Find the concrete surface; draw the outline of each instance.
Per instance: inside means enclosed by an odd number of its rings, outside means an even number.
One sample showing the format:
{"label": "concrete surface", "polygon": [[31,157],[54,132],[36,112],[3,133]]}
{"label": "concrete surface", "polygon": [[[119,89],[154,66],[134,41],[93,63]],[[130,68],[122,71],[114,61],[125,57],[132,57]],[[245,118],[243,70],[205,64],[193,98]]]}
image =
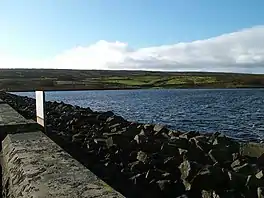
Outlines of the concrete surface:
{"label": "concrete surface", "polygon": [[30,198],[90,198],[94,197],[109,198],[119,198],[123,196],[114,190],[101,180],[99,179],[91,172],[68,154],[44,134],[41,132],[31,132],[27,133],[8,134],[2,143],[3,147],[2,151],[3,185],[4,186],[3,193],[5,198]]}
{"label": "concrete surface", "polygon": [[41,126],[39,124],[32,120],[28,120],[26,119],[12,108],[8,104],[0,103],[0,140],[2,141],[7,134],[16,133],[26,132],[30,132],[38,130],[41,130]]}

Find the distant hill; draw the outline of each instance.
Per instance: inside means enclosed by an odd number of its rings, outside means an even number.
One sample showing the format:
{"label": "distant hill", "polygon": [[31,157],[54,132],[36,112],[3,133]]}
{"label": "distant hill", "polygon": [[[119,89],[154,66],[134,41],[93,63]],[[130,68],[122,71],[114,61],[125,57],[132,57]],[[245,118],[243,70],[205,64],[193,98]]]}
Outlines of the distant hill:
{"label": "distant hill", "polygon": [[11,91],[20,91],[40,89],[51,90],[86,89],[130,89],[153,88],[251,88],[264,87],[264,74],[251,74],[229,73],[197,72],[167,72],[145,71],[106,70],[68,70],[46,69],[0,69],[0,90]]}

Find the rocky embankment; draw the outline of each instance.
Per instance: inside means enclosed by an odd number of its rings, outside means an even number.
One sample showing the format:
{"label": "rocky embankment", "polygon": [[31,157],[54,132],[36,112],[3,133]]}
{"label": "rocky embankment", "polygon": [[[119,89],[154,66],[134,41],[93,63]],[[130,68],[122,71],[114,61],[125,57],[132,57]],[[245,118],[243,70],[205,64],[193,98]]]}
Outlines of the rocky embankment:
{"label": "rocky embankment", "polygon": [[[240,143],[219,133],[203,135],[195,132],[183,133],[170,130],[162,126],[136,123],[127,121],[121,117],[115,115],[111,112],[95,112],[90,109],[57,102],[46,102],[47,122],[47,134],[67,151],[96,174],[127,197],[180,197],[209,198],[244,197],[249,198],[264,197],[264,154],[264,149],[262,145],[253,143]],[[9,104],[26,118],[35,118],[35,100],[27,97],[23,97],[1,92],[0,98]]]}

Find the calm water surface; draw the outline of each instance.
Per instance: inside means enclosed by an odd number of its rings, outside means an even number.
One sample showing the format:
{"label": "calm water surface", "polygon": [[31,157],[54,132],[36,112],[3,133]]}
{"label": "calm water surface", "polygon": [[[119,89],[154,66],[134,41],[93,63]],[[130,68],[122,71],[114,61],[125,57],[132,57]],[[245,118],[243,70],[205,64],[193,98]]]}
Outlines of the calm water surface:
{"label": "calm water surface", "polygon": [[[89,107],[93,110],[100,111],[105,111],[110,110],[117,114],[122,116],[131,121],[137,121],[147,123],[159,123],[168,125],[170,128],[182,131],[214,132],[218,131],[239,139],[250,140],[264,139],[264,89],[174,89],[168,90],[133,90],[111,91],[72,91],[50,92],[46,93],[46,99],[53,101],[60,101],[84,107]],[[19,94],[34,97],[34,93],[16,93]]]}

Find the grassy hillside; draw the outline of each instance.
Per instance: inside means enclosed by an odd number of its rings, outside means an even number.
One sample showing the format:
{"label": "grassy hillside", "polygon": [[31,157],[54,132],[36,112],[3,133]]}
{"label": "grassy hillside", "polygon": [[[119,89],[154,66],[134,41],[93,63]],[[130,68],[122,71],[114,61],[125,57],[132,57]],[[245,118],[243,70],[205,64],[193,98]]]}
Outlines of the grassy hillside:
{"label": "grassy hillside", "polygon": [[93,70],[62,70],[40,69],[0,69],[0,90],[13,91],[42,89],[53,90],[78,89],[123,89],[146,88],[230,88],[253,87],[264,87],[264,75],[241,74],[227,73],[188,72],[160,72],[138,71],[125,71]]}

